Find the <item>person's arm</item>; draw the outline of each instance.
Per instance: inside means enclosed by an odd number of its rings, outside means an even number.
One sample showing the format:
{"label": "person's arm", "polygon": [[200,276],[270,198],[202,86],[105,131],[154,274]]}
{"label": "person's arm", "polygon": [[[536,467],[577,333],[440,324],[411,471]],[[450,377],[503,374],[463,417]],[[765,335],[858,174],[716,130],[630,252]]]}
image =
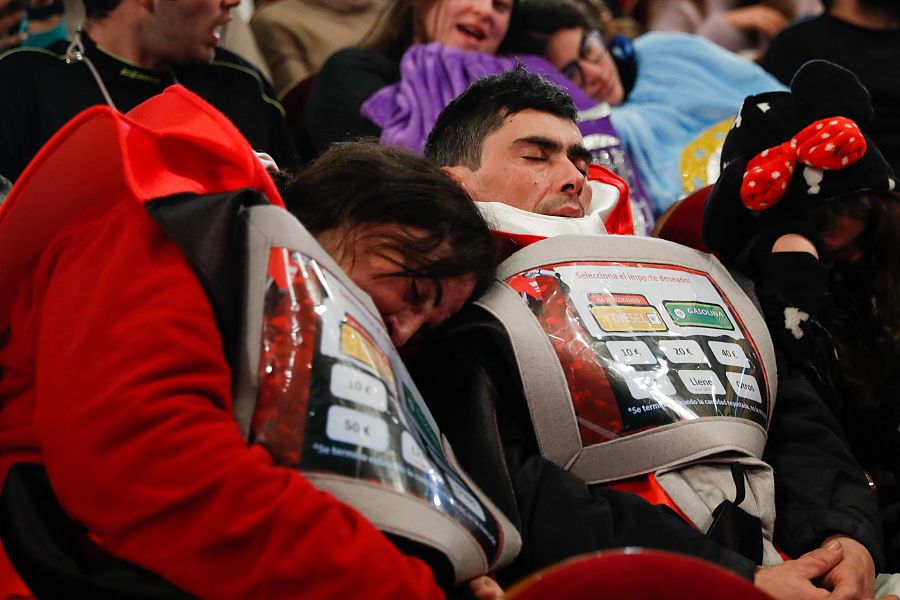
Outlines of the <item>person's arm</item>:
{"label": "person's arm", "polygon": [[652,0],[648,16],[647,29],[653,31],[665,31],[694,33],[704,20],[695,3],[690,0]]}
{"label": "person's arm", "polygon": [[381,129],[360,114],[360,106],[378,90],[399,80],[400,76],[399,63],[373,50],[349,48],[339,51],[326,61],[318,75],[314,86],[307,101],[304,113],[304,127],[316,152],[320,153],[336,142],[346,141],[363,137],[379,137]]}
{"label": "person's arm", "polygon": [[667,31],[691,33],[704,37],[729,50],[737,50],[743,48],[747,42],[746,37],[739,29],[725,21],[722,17],[722,13],[715,13],[703,16],[695,3],[689,0],[663,0],[655,2],[651,10],[648,25],[648,29],[655,31]]}
{"label": "person's arm", "polygon": [[[788,535],[795,544],[805,533],[784,533],[783,529],[804,528],[808,537],[804,545],[795,545],[794,552],[809,550],[815,542],[824,547],[837,540],[842,546],[842,560],[821,579],[833,592],[833,598],[868,598],[873,595],[876,557],[880,557],[882,540],[876,502],[862,470],[852,457],[841,429],[828,408],[836,411],[839,403],[832,376],[834,350],[828,327],[828,319],[831,308],[827,267],[819,261],[815,243],[806,234],[786,233],[758,248],[756,262],[758,292],[779,356],[779,392],[766,453],[775,470],[777,514],[776,540]],[[805,513],[807,521],[796,521]]]}
{"label": "person's arm", "polygon": [[803,373],[832,412],[839,414],[841,397],[836,385],[839,366],[835,356],[834,342],[830,330],[830,318],[832,307],[832,298],[829,288],[829,268],[818,260],[816,247],[807,237],[789,233],[775,242],[771,252],[761,252],[754,269],[757,294],[775,347]]}
{"label": "person's arm", "polygon": [[[300,162],[285,117],[284,109],[276,99],[275,91],[264,75],[253,65],[235,53],[222,48],[217,48],[214,64],[241,73],[232,79],[215,80],[218,85],[208,88],[209,100],[234,121],[255,151],[268,153],[282,170],[290,170],[297,167]],[[207,87],[206,74],[195,71],[194,81],[201,87]],[[227,87],[222,86],[226,81]]]}
{"label": "person's arm", "polygon": [[780,360],[778,365],[779,387],[764,458],[774,469],[777,518],[775,540],[781,549],[791,556],[797,556],[817,547],[831,535],[842,534],[860,542],[872,556],[876,565],[882,564],[882,545],[880,519],[874,494],[870,491],[864,472],[852,456],[836,419],[799,369],[788,360]]}
{"label": "person's arm", "polygon": [[203,598],[389,598],[443,598],[426,564],[402,554],[358,512],[315,488],[296,471],[274,466],[265,449],[245,443],[231,414],[231,374],[223,356],[222,341],[209,303],[184,256],[149,217],[143,207],[122,202],[106,216],[92,218],[56,237],[37,267],[34,287],[37,320],[35,425],[48,475],[62,506],[111,554],[143,566],[190,593]]}

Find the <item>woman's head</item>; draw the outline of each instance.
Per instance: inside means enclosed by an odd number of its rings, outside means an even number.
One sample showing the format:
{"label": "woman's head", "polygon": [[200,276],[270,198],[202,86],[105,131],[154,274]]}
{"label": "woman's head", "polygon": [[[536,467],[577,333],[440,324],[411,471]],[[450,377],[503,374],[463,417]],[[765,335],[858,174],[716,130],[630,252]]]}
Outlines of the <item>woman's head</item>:
{"label": "woman's head", "polygon": [[[865,258],[871,258],[880,263],[890,262],[892,266],[900,268],[900,258],[894,250],[900,242],[900,199],[895,193],[887,192],[864,191],[833,200],[823,206],[818,231],[818,245],[822,251],[822,258],[830,263],[857,262]],[[890,268],[890,272],[898,272],[898,268]]]}
{"label": "woman's head", "polygon": [[410,45],[435,42],[466,50],[495,54],[506,34],[516,0],[395,0],[388,12],[380,34],[370,45],[393,54],[402,54]]}
{"label": "woman's head", "polygon": [[568,0],[525,0],[518,8],[512,20],[509,33],[501,49],[503,53],[516,54],[535,54],[543,56],[596,101],[617,105],[623,102],[626,94],[616,62],[607,48],[597,20],[581,6]]}
{"label": "woman's head", "polygon": [[818,238],[821,258],[831,265],[831,291],[834,308],[831,318],[831,329],[842,368],[841,373],[845,387],[841,392],[852,394],[857,405],[875,406],[884,400],[883,391],[886,380],[894,375],[900,367],[900,254],[895,250],[900,242],[900,195],[890,192],[861,192],[829,202],[824,208]]}
{"label": "woman's head", "polygon": [[384,147],[368,142],[350,142],[333,147],[286,183],[282,194],[289,209],[319,241],[358,286],[370,295],[380,312],[396,345],[401,346],[421,328],[432,328],[460,309],[469,296],[484,289],[493,276],[494,262],[488,229],[470,198],[460,187],[429,160],[401,149]]}

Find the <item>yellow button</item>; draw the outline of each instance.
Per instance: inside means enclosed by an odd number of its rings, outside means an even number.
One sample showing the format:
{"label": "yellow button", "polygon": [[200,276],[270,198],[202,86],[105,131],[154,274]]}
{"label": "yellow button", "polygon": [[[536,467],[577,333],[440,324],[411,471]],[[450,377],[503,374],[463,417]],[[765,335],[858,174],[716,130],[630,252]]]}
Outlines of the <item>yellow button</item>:
{"label": "yellow button", "polygon": [[667,327],[654,306],[613,306],[592,306],[591,311],[600,327],[607,332],[651,332],[666,331]]}

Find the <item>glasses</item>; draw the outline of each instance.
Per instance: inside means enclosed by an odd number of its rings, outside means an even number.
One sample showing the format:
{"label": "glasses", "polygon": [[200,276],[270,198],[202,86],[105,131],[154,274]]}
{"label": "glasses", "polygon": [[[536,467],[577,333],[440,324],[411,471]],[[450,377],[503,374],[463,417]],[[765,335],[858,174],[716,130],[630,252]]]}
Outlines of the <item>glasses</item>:
{"label": "glasses", "polygon": [[579,53],[579,57],[573,60],[561,68],[563,75],[579,84],[583,83],[585,78],[581,66],[581,61],[586,61],[590,63],[598,63],[603,57],[607,51],[606,45],[602,34],[597,29],[592,29],[584,32],[580,45]]}

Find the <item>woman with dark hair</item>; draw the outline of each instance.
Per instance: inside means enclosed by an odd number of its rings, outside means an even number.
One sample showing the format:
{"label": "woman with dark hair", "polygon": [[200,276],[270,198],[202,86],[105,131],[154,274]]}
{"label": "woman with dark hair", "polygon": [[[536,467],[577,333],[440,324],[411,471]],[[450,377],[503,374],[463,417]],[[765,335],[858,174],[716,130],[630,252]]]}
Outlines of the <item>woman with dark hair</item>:
{"label": "woman with dark hair", "polygon": [[526,0],[512,18],[509,32],[501,48],[502,52],[515,55],[529,54],[543,56],[595,101],[615,106],[622,104],[634,85],[637,72],[637,66],[631,42],[622,35],[605,40],[599,20],[578,0]]}
{"label": "woman with dark hair", "polygon": [[723,261],[744,271],[754,280],[773,339],[809,377],[842,425],[856,459],[867,472],[877,491],[886,541],[887,571],[900,570],[900,403],[896,394],[900,383],[900,271],[900,198],[894,172],[867,134],[873,112],[868,94],[853,73],[825,61],[811,61],[797,72],[789,93],[771,93],[748,97],[722,149],[723,173],[707,200],[703,221],[703,238],[708,247],[721,255]]}
{"label": "woman with dark hair", "polygon": [[493,278],[494,262],[490,241],[484,222],[468,195],[429,160],[405,150],[363,142],[346,142],[334,146],[283,185],[282,195],[288,208],[338,262],[351,278],[372,297],[379,309],[395,344],[402,347],[420,327],[432,328],[461,308],[466,299],[485,288]]}

